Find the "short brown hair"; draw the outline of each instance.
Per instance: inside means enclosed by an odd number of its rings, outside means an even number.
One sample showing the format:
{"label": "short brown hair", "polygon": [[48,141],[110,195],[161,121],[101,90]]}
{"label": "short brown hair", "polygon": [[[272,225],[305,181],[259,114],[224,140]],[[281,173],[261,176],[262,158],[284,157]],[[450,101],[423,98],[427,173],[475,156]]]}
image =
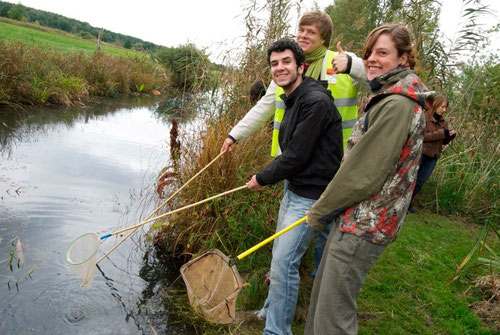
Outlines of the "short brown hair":
{"label": "short brown hair", "polygon": [[333,30],[333,24],[330,16],[322,11],[311,11],[306,13],[300,18],[299,23],[299,27],[305,25],[315,25],[319,31],[321,37],[324,41],[323,45],[328,48],[331,38]]}
{"label": "short brown hair", "polygon": [[411,42],[410,35],[408,29],[404,25],[398,24],[385,24],[374,29],[370,32],[365,41],[363,53],[363,59],[365,60],[369,58],[371,54],[373,46],[374,46],[377,40],[381,35],[385,34],[389,35],[394,43],[398,53],[399,58],[404,54],[408,54],[408,60],[409,64],[412,69],[418,64],[417,51],[412,47]]}

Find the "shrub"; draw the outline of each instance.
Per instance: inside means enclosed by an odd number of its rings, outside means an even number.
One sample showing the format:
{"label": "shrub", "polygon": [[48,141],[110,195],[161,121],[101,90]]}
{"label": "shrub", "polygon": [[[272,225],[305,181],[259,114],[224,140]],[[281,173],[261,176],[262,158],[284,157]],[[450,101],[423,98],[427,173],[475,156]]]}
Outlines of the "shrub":
{"label": "shrub", "polygon": [[159,51],[155,54],[155,58],[162,64],[169,69],[174,87],[186,90],[194,91],[205,88],[211,76],[211,69],[212,65],[209,61],[208,57],[203,50],[199,50],[192,44],[187,44],[174,48],[166,48]]}
{"label": "shrub", "polygon": [[0,40],[0,104],[21,104],[38,105],[47,103],[69,105],[87,100],[92,96],[112,96],[136,92],[140,86],[145,93],[155,89],[162,89],[168,85],[168,79],[163,68],[147,56],[123,57],[111,57],[101,53],[91,56],[78,52],[64,53],[39,46],[41,45],[29,46],[19,42],[11,43]]}

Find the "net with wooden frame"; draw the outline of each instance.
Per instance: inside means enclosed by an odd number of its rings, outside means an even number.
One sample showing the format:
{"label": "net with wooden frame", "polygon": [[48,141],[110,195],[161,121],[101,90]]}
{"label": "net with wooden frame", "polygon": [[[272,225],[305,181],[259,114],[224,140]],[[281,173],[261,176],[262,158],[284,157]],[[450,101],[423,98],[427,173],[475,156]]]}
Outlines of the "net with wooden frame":
{"label": "net with wooden frame", "polygon": [[209,251],[183,265],[180,270],[181,274],[186,286],[190,303],[193,308],[203,317],[209,322],[219,324],[228,324],[234,322],[236,317],[236,302],[237,296],[244,285],[242,280],[235,266],[231,266],[229,258],[217,249],[213,249]]}
{"label": "net with wooden frame", "polygon": [[234,322],[236,318],[236,303],[237,295],[245,285],[242,280],[235,266],[237,262],[286,232],[301,224],[305,224],[307,217],[303,218],[293,223],[261,242],[230,260],[229,258],[217,249],[213,249],[193,259],[181,267],[180,272],[186,286],[189,299],[191,306],[203,317],[208,321],[212,323],[223,324],[228,324]]}
{"label": "net with wooden frame", "polygon": [[[177,195],[180,191],[224,154],[226,152],[222,152],[216,157],[175,192],[148,215],[147,219],[135,225],[104,235],[100,237],[93,233],[88,233],[79,237],[71,243],[66,253],[66,260],[71,266],[83,279],[81,287],[88,287],[92,284],[95,267],[112,252],[142,226],[148,223],[164,217],[215,199],[242,189],[246,189],[245,185],[239,187],[219,194],[175,210],[153,217],[154,214]],[[106,253],[100,259],[96,261],[96,255],[100,245],[105,239],[122,233],[129,230],[132,230],[124,237],[112,248]]]}

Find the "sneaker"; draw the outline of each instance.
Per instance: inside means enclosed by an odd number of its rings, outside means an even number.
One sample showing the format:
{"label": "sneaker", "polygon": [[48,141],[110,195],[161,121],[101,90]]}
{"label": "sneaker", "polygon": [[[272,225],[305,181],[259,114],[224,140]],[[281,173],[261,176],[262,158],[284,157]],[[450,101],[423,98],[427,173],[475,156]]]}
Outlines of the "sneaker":
{"label": "sneaker", "polygon": [[413,206],[411,203],[408,209],[408,211],[411,213],[415,213],[413,214],[417,213],[417,211]]}
{"label": "sneaker", "polygon": [[260,310],[252,310],[250,311],[245,311],[244,313],[244,317],[245,321],[250,322],[266,323],[265,322],[265,318],[262,314]]}
{"label": "sneaker", "polygon": [[271,272],[270,270],[264,275],[263,279],[264,283],[266,283],[269,287],[270,283],[271,277]]}

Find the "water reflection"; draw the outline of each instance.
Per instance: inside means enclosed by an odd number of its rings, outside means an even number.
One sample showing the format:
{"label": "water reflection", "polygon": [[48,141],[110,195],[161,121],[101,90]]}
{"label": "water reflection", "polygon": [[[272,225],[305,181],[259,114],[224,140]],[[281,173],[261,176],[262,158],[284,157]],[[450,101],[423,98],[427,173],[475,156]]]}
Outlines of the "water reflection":
{"label": "water reflection", "polygon": [[187,123],[200,118],[200,116],[209,116],[213,115],[217,112],[215,108],[216,102],[220,106],[221,97],[220,99],[221,92],[218,90],[194,94],[182,91],[183,90],[173,90],[158,104],[157,113],[169,120],[175,119],[183,123]]}
{"label": "water reflection", "polygon": [[[161,101],[142,99],[140,107],[137,100],[101,104],[83,109],[42,109],[32,114],[1,112],[0,117],[0,284],[0,334],[13,334],[31,332],[43,334],[151,334],[154,327],[159,333],[176,334],[190,333],[187,325],[168,325],[169,311],[165,311],[161,299],[162,295],[178,278],[178,269],[169,262],[161,262],[155,252],[144,239],[145,230],[128,240],[99,265],[92,288],[82,290],[79,286],[81,279],[65,264],[65,251],[72,241],[82,234],[90,232],[101,234],[140,222],[154,207],[152,199],[157,172],[169,161],[168,137],[171,125],[167,117],[156,112]],[[100,248],[99,257],[121,238],[115,237],[106,240]],[[19,262],[18,241],[22,246],[24,262]]]}

